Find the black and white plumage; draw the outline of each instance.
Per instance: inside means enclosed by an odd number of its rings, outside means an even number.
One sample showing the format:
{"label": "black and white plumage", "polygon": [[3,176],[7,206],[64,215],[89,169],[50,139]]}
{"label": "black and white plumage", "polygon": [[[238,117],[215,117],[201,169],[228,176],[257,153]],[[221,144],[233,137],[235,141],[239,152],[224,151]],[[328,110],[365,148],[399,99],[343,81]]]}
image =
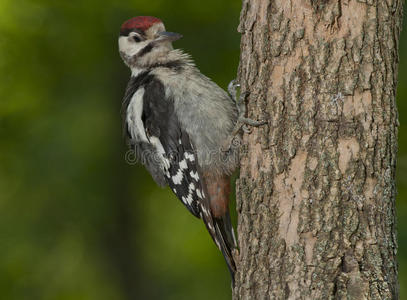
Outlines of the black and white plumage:
{"label": "black and white plumage", "polygon": [[124,126],[127,131],[129,141],[140,159],[150,172],[157,183],[162,186],[169,185],[172,190],[193,215],[200,218],[200,209],[198,203],[204,196],[201,184],[196,157],[187,133],[183,132],[175,113],[173,104],[170,99],[165,99],[165,94],[163,84],[148,72],[142,72],[137,76],[131,78],[124,100],[123,106],[127,108],[124,112],[123,118],[125,122]]}
{"label": "black and white plumage", "polygon": [[124,61],[131,69],[132,75],[125,94],[122,109],[124,127],[129,143],[134,150],[137,158],[142,162],[159,186],[168,185],[176,195],[194,216],[201,218],[214,241],[223,254],[233,278],[236,268],[231,251],[237,246],[228,210],[229,184],[229,175],[237,166],[237,150],[232,148],[225,152],[222,148],[233,130],[236,119],[236,110],[230,96],[209,79],[200,73],[188,55],[178,50],[173,50],[171,42],[179,38],[179,34],[166,32],[161,20],[151,17],[136,17],[123,24],[119,41],[120,53]]}

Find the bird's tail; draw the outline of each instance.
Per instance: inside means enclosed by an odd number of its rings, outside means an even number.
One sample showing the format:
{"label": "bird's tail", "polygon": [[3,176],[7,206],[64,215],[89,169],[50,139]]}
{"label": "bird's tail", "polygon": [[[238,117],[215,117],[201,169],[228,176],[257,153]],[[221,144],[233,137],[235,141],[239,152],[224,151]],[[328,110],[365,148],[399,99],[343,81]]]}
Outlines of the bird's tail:
{"label": "bird's tail", "polygon": [[201,216],[207,228],[207,229],[215,243],[222,253],[224,257],[231,275],[233,284],[234,284],[234,277],[236,270],[236,265],[232,253],[233,249],[237,249],[237,243],[232,225],[228,207],[230,191],[230,179],[227,175],[220,178],[210,178],[209,176],[205,176],[205,197],[202,208],[203,212]]}
{"label": "bird's tail", "polygon": [[213,240],[222,253],[226,262],[228,268],[231,275],[233,286],[234,284],[234,276],[236,271],[236,267],[232,252],[237,246],[236,240],[230,218],[229,212],[223,216],[219,218],[211,216],[213,215],[203,213],[201,216],[205,224],[207,229],[211,236]]}
{"label": "bird's tail", "polygon": [[229,211],[223,217],[219,218],[214,217],[215,231],[219,241],[219,245],[218,246],[222,253],[224,257],[231,275],[234,284],[234,276],[236,271],[236,267],[232,253],[233,249],[236,249],[237,245],[234,232],[232,226]]}

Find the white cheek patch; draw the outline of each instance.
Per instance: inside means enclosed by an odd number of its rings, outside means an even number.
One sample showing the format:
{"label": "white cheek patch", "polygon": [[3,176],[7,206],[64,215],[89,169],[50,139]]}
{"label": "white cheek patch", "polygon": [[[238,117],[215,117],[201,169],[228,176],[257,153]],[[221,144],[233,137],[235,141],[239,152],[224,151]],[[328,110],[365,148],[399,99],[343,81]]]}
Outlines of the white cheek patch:
{"label": "white cheek patch", "polygon": [[118,41],[119,47],[119,51],[124,53],[125,55],[129,56],[133,56],[135,55],[146,46],[149,44],[149,41],[136,42],[130,39],[126,36],[120,36]]}

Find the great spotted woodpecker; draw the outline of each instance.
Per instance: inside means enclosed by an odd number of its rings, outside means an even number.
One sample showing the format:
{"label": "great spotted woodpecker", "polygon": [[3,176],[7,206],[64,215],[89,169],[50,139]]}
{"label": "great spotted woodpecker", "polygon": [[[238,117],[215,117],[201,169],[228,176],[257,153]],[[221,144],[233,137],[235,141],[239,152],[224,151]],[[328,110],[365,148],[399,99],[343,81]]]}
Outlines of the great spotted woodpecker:
{"label": "great spotted woodpecker", "polygon": [[124,96],[122,111],[125,132],[129,142],[137,157],[144,165],[158,185],[163,186],[169,185],[171,189],[193,215],[202,219],[213,240],[224,256],[233,280],[236,269],[232,251],[237,245],[229,213],[230,175],[236,168],[238,163],[238,148],[231,142],[243,122],[256,126],[264,123],[249,120],[243,117],[238,118],[239,107],[236,109],[233,99],[236,95],[233,84],[230,87],[231,96],[199,71],[189,55],[178,49],[174,50],[171,43],[183,37],[177,33],[167,32],[162,21],[154,17],[139,16],[126,21],[121,27],[119,41],[120,54],[125,63],[131,70],[131,77]]}

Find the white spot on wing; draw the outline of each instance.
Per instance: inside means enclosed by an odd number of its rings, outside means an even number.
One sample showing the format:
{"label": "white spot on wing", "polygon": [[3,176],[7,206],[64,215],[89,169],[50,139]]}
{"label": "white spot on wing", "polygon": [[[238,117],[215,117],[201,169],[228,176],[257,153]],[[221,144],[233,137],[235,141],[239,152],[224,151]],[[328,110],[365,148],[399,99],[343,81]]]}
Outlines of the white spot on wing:
{"label": "white spot on wing", "polygon": [[193,154],[186,152],[184,154],[185,158],[192,162],[195,161],[195,158]]}
{"label": "white spot on wing", "polygon": [[171,180],[172,178],[173,183],[178,185],[181,184],[183,177],[183,172],[181,168],[179,170],[178,168],[177,174],[173,176],[172,176]]}
{"label": "white spot on wing", "polygon": [[197,181],[199,180],[199,176],[197,172],[195,172],[191,171],[190,174],[191,177]]}
{"label": "white spot on wing", "polygon": [[174,184],[181,184],[184,174],[183,175],[183,170],[187,169],[187,164],[185,159],[179,163],[179,168],[176,175],[172,176],[172,178],[171,178]]}
{"label": "white spot on wing", "polygon": [[179,163],[180,168],[185,169],[187,169],[187,163],[185,159],[183,160]]}
{"label": "white spot on wing", "polygon": [[193,196],[193,191],[195,190],[195,186],[194,183],[190,183],[188,187],[188,195],[187,197],[183,196],[182,199],[182,201],[186,202],[190,205],[192,205],[193,199],[192,194]]}
{"label": "white spot on wing", "polygon": [[182,199],[183,202],[189,204],[187,205],[191,205],[193,200],[191,193],[190,195],[189,193],[187,197],[183,196]]}

